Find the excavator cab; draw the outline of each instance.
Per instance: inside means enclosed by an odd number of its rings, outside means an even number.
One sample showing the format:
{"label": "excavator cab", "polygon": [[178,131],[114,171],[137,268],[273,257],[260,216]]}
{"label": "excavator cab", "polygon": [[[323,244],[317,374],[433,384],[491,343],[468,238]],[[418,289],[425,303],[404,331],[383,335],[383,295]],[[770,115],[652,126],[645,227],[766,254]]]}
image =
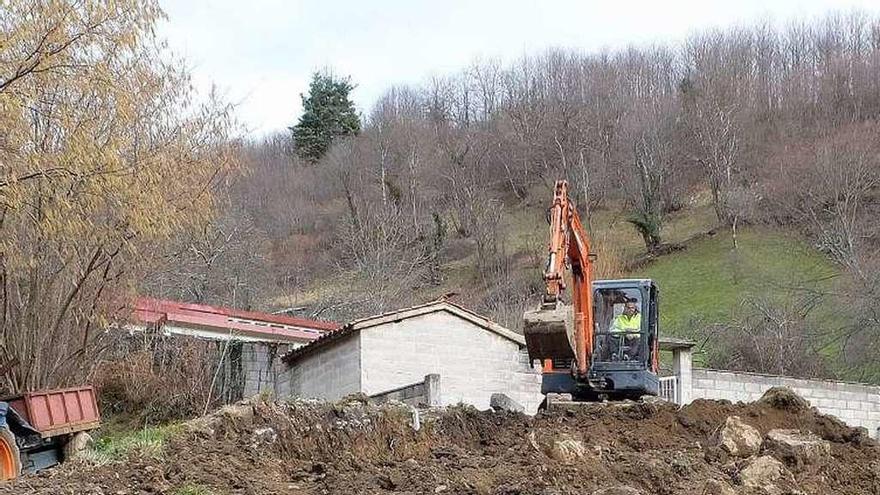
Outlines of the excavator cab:
{"label": "excavator cab", "polygon": [[613,395],[626,396],[657,395],[659,391],[659,382],[657,377],[658,345],[658,291],[655,282],[647,279],[631,280],[604,280],[592,282],[595,322],[592,362],[589,369],[588,381],[592,390]]}
{"label": "excavator cab", "polygon": [[[658,287],[651,279],[627,279],[623,280],[599,280],[592,283],[594,327],[591,359],[586,376],[577,376],[574,351],[559,352],[560,346],[555,346],[553,358],[543,360],[542,393],[570,394],[577,400],[591,401],[603,398],[620,399],[630,398],[635,399],[643,395],[655,395],[659,394],[658,365],[659,353]],[[534,322],[538,315],[529,315],[526,320],[526,340],[531,343],[539,339],[546,344],[550,337],[547,312],[537,311],[543,315],[541,334],[536,334]],[[569,341],[573,335],[570,321],[560,323],[555,329],[559,338]],[[636,309],[634,315],[627,315],[627,307]],[[564,307],[559,313],[570,312],[570,308]]]}

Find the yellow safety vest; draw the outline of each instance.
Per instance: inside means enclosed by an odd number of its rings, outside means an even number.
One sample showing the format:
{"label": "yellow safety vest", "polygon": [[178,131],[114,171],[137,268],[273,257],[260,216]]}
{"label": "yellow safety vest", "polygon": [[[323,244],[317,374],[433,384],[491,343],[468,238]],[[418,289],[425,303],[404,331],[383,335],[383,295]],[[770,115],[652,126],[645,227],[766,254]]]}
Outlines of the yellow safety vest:
{"label": "yellow safety vest", "polygon": [[637,332],[641,330],[641,314],[638,313],[629,318],[624,314],[617,316],[614,320],[611,326],[611,333]]}

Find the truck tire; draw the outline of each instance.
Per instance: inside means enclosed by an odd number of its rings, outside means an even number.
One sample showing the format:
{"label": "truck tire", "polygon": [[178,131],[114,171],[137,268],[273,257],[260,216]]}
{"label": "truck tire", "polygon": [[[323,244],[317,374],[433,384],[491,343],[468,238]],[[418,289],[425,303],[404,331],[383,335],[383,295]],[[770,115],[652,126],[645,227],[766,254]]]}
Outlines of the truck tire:
{"label": "truck tire", "polygon": [[0,481],[5,481],[17,478],[21,472],[21,468],[20,453],[13,434],[6,426],[0,429]]}
{"label": "truck tire", "polygon": [[71,435],[63,447],[63,458],[64,462],[77,459],[86,449],[94,443],[92,437],[86,432],[78,432],[78,433]]}

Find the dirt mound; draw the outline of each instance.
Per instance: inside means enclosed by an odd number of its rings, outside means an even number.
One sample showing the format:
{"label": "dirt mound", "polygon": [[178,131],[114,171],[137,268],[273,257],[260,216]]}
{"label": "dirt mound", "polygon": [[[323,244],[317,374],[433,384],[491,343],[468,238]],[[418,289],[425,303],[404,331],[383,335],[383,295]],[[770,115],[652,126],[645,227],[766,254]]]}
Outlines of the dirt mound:
{"label": "dirt mound", "polygon": [[766,391],[760,400],[761,404],[766,404],[778,409],[790,411],[796,413],[810,409],[810,403],[789,389],[784,387],[773,387]]}
{"label": "dirt mound", "polygon": [[[220,493],[238,494],[427,493],[520,494],[586,494],[597,493],[694,494],[824,493],[847,494],[880,493],[880,453],[877,446],[860,432],[808,408],[786,406],[792,402],[767,399],[748,405],[699,400],[681,409],[666,403],[596,404],[529,417],[515,413],[480,411],[464,407],[420,412],[418,431],[410,408],[392,405],[372,406],[356,400],[332,404],[304,401],[285,403],[249,402],[227,407],[186,424],[158,457],[133,455],[123,462],[99,466],[83,464],[63,466],[0,488],[14,493],[140,494],[153,493],[174,495]],[[732,415],[765,435],[773,429],[800,430],[830,442],[830,452],[797,469],[766,449],[749,458],[733,458],[710,442],[711,434]]]}

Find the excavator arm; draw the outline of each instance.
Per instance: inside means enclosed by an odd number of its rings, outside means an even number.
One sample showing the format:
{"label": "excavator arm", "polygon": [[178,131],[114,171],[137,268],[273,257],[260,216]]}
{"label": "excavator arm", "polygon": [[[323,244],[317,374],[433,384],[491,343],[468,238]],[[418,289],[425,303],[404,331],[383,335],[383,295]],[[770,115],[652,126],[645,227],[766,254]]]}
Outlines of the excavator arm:
{"label": "excavator arm", "polygon": [[[551,366],[552,358],[576,357],[576,371],[579,376],[585,376],[588,370],[593,347],[592,261],[594,257],[591,253],[589,238],[582,224],[574,203],[568,196],[568,181],[556,181],[550,212],[550,238],[547,263],[543,276],[546,286],[546,291],[541,309],[525,315],[525,334],[531,358],[546,360],[545,367]],[[571,270],[572,295],[570,311],[562,302],[561,295],[566,288],[564,275],[567,264]]]}

